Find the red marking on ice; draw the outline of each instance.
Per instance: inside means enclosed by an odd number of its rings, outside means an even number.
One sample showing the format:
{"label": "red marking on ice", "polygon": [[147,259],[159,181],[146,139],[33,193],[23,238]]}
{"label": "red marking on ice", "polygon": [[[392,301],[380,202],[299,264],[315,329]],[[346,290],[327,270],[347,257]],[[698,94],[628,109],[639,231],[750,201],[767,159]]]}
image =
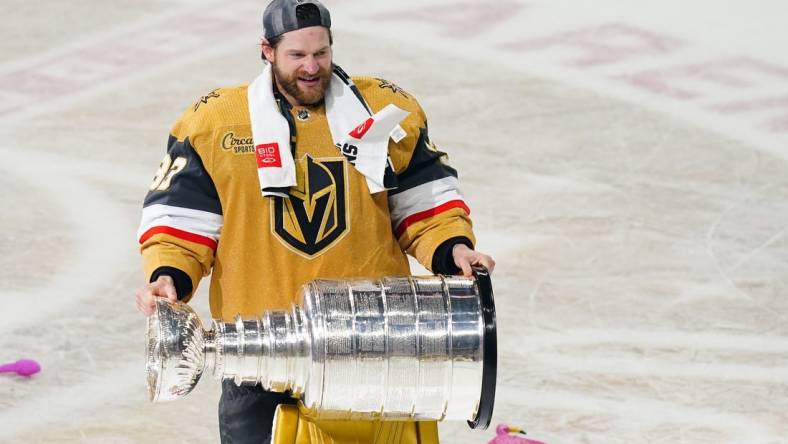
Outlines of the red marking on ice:
{"label": "red marking on ice", "polygon": [[704,97],[713,97],[729,90],[742,90],[763,84],[763,78],[776,79],[781,82],[788,80],[788,69],[745,57],[730,59],[723,59],[699,64],[685,65],[667,69],[646,71],[617,77],[636,87],[657,94],[681,100],[688,100]]}
{"label": "red marking on ice", "polygon": [[769,121],[767,125],[767,129],[772,132],[779,133],[788,133],[788,114],[779,118],[773,119]]}
{"label": "red marking on ice", "polygon": [[710,110],[727,115],[756,114],[773,113],[778,112],[779,116],[771,119],[766,123],[762,127],[768,131],[777,133],[788,132],[788,96],[773,97],[758,99],[753,99],[724,103],[709,108]]}
{"label": "red marking on ice", "polygon": [[423,22],[436,27],[440,27],[440,34],[448,37],[461,38],[470,38],[492,30],[499,25],[517,15],[525,6],[516,1],[501,0],[494,2],[462,1],[446,3],[438,6],[431,6],[418,9],[408,8],[385,13],[371,15],[369,18],[378,21],[390,21]]}
{"label": "red marking on ice", "polygon": [[[225,40],[232,34],[235,24],[230,18],[215,14],[210,11],[203,11],[149,23],[93,43],[89,46],[79,47],[53,55],[34,65],[0,74],[0,88],[12,91],[24,97],[22,108],[16,107],[12,108],[14,112],[37,107],[53,101],[99,87],[106,81],[129,77],[146,70],[169,63],[176,59],[186,57],[191,53],[202,50]],[[11,108],[0,109],[0,115],[8,114]]]}
{"label": "red marking on ice", "polygon": [[54,95],[61,95],[73,90],[74,84],[68,79],[64,79],[60,76],[52,75],[45,73],[31,70],[12,72],[0,77],[0,88],[12,91],[27,98],[41,98]]}
{"label": "red marking on ice", "polygon": [[630,25],[615,23],[610,23],[591,28],[587,28],[534,39],[530,38],[504,44],[503,48],[517,52],[522,52],[546,50],[554,50],[558,48],[567,48],[571,50],[579,50],[580,56],[561,62],[570,66],[585,67],[615,63],[628,60],[667,54],[678,50],[688,44],[678,39],[667,35],[641,29]]}
{"label": "red marking on ice", "polygon": [[746,100],[722,104],[711,107],[711,109],[725,114],[739,113],[746,112],[768,110],[784,108],[788,109],[788,96],[781,97],[773,97],[762,99]]}

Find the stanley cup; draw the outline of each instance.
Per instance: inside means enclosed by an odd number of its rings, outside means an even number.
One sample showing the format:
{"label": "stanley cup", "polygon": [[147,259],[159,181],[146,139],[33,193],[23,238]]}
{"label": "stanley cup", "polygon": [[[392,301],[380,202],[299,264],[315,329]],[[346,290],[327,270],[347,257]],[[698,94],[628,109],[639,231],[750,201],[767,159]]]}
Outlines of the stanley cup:
{"label": "stanley cup", "polygon": [[491,281],[485,269],[476,269],[474,278],[440,276],[389,278],[378,280],[315,280],[303,287],[300,304],[293,304],[289,310],[271,310],[258,317],[237,316],[234,322],[212,321],[212,328],[206,331],[195,312],[184,303],[171,304],[162,298],[158,300],[155,313],[147,319],[147,380],[150,399],[154,402],[176,399],[187,395],[206,371],[218,379],[232,379],[239,385],[260,383],[267,389],[300,397],[306,409],[321,418],[354,419],[467,420],[471,428],[486,428],[491,420],[495,391],[497,353],[495,313]]}

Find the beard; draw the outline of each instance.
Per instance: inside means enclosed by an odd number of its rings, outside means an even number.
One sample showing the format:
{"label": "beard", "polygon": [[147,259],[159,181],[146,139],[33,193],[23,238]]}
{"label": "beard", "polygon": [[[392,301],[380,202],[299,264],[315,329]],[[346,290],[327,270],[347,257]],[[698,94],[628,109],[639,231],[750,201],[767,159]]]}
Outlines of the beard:
{"label": "beard", "polygon": [[[331,77],[331,70],[320,69],[315,75],[311,76],[303,71],[296,71],[289,74],[282,72],[276,64],[273,64],[273,73],[278,84],[286,93],[298,102],[298,105],[305,106],[314,105],[319,103],[323,100],[330,83]],[[298,86],[298,77],[305,78],[318,77],[318,84],[312,87],[302,88]]]}

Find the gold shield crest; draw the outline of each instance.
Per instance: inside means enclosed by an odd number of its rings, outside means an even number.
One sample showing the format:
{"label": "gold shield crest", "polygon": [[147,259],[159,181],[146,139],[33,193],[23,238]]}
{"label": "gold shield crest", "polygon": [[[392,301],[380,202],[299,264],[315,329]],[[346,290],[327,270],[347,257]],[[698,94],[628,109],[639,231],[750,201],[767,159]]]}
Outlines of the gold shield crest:
{"label": "gold shield crest", "polygon": [[274,196],[273,215],[273,229],[278,238],[291,250],[309,259],[317,257],[326,251],[344,236],[349,230],[346,175],[346,163],[343,158],[314,159],[308,154],[296,162],[297,185],[289,190],[289,198]]}

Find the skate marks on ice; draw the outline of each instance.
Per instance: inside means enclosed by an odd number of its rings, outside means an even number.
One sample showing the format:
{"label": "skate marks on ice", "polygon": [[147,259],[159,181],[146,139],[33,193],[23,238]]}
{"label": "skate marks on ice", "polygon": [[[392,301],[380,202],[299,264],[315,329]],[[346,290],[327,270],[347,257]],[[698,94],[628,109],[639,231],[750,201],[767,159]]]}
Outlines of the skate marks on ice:
{"label": "skate marks on ice", "polygon": [[[737,27],[726,28],[714,20],[702,37],[690,24],[694,22],[693,10],[704,16],[708,9],[720,9],[701,3],[695,5],[660,3],[663,7],[619,4],[587,5],[540,1],[504,1],[491,5],[465,1],[446,1],[438,5],[426,6],[414,0],[405,0],[376,12],[345,10],[355,16],[357,29],[416,45],[438,49],[464,57],[472,56],[498,66],[502,64],[523,72],[598,91],[668,114],[679,116],[709,130],[723,134],[784,159],[788,159],[788,62],[773,29],[747,38],[737,38],[731,35]],[[400,33],[402,26],[413,26],[414,32]],[[737,43],[725,47],[718,43],[731,40]],[[759,15],[757,10],[745,8],[750,15]],[[738,17],[724,17],[737,25]],[[645,15],[642,8],[656,10]],[[440,10],[441,21],[433,19]],[[741,29],[753,28],[742,23]],[[715,41],[715,33],[723,36]]]}
{"label": "skate marks on ice", "polygon": [[[10,178],[19,194],[11,198],[16,205],[14,213],[35,215],[34,230],[28,231],[29,227],[14,225],[6,228],[7,243],[2,247],[15,255],[17,251],[24,253],[18,259],[31,261],[24,265],[56,268],[47,275],[25,275],[25,281],[19,276],[12,275],[14,270],[4,269],[2,278],[7,285],[0,300],[0,313],[5,313],[0,331],[9,331],[25,325],[34,325],[52,318],[69,306],[81,303],[83,298],[106,291],[108,283],[104,278],[113,276],[127,265],[122,259],[122,252],[129,250],[129,241],[135,225],[106,194],[105,190],[90,183],[91,175],[113,180],[114,169],[109,165],[97,165],[91,162],[57,155],[10,148],[0,148],[0,155],[6,161],[0,168],[6,180]],[[25,257],[24,252],[35,253],[36,257]],[[61,233],[51,238],[51,232]],[[47,244],[39,242],[43,237]]]}
{"label": "skate marks on ice", "polygon": [[[747,436],[749,442],[777,442],[786,422],[786,376],[780,373],[788,363],[784,314],[788,312],[783,293],[788,269],[784,231],[788,205],[784,163],[743,145],[651,112],[644,112],[612,102],[553,117],[533,113],[520,126],[531,147],[521,153],[501,154],[524,164],[518,190],[468,187],[473,209],[484,200],[473,195],[496,196],[475,217],[492,209],[494,216],[478,225],[499,230],[497,240],[479,232],[502,253],[496,273],[496,301],[499,309],[500,393],[495,420],[525,426],[536,437],[555,442],[643,442],[675,436],[675,442],[729,442],[737,436]],[[575,103],[590,102],[587,94],[541,83],[539,92],[526,93],[527,102],[549,103],[540,95],[570,96]],[[474,442],[470,433],[447,424],[447,442]],[[596,431],[592,438],[583,438],[584,430]],[[577,395],[577,409],[572,408],[572,395]]]}
{"label": "skate marks on ice", "polygon": [[529,337],[524,347],[526,353],[534,353],[546,368],[569,369],[574,372],[616,375],[629,377],[692,378],[711,381],[767,383],[777,385],[788,385],[788,377],[783,370],[788,364],[788,338],[780,336],[770,336],[758,334],[722,333],[612,329],[599,330],[585,329],[581,330],[565,330],[551,334],[537,334]]}
{"label": "skate marks on ice", "polygon": [[[33,378],[0,377],[0,442],[73,442],[88,439],[92,442],[114,442],[124,435],[132,442],[145,442],[149,430],[159,430],[162,436],[168,436],[159,418],[168,418],[166,423],[178,422],[177,411],[184,407],[196,416],[216,401],[216,387],[209,387],[175,409],[153,408],[146,399],[144,376],[144,320],[134,307],[133,289],[139,286],[139,262],[135,234],[139,216],[139,195],[143,188],[133,167],[125,176],[114,164],[53,154],[3,148],[0,155],[9,162],[0,168],[3,178],[14,185],[9,191],[19,192],[13,198],[15,220],[33,221],[33,228],[6,220],[4,249],[8,249],[14,258],[26,262],[2,273],[3,288],[0,303],[2,318],[0,348],[6,357],[35,357],[44,369]],[[36,174],[22,174],[19,165],[33,165]],[[201,433],[214,432],[210,414]],[[42,273],[29,272],[30,267],[46,267]],[[115,417],[125,412],[130,416],[121,421]],[[19,253],[31,248],[29,257]]]}
{"label": "skate marks on ice", "polygon": [[[666,440],[673,442],[730,442],[737,437],[746,437],[747,442],[777,442],[778,431],[786,419],[779,401],[785,383],[779,378],[770,380],[761,373],[776,374],[786,345],[777,342],[773,353],[742,351],[738,347],[748,347],[757,342],[757,337],[742,339],[735,335],[699,335],[688,333],[590,329],[574,330],[548,335],[529,335],[527,341],[536,343],[533,347],[526,347],[525,359],[505,358],[499,364],[508,369],[500,382],[497,399],[498,417],[506,421],[518,421],[540,431],[542,437],[568,442],[647,442]],[[735,345],[730,348],[719,342],[733,337]],[[766,414],[765,409],[774,408],[773,415]],[[744,364],[728,364],[742,360]]]}
{"label": "skate marks on ice", "polygon": [[[5,356],[34,357],[42,364],[43,371],[31,379],[1,378],[0,385],[2,411],[0,415],[0,435],[6,443],[16,434],[53,421],[82,418],[81,408],[93,410],[116,396],[119,390],[129,390],[129,385],[109,383],[117,370],[122,381],[127,377],[117,362],[142,347],[141,343],[132,345],[118,338],[116,329],[139,329],[140,321],[124,323],[123,313],[133,310],[133,302],[127,295],[137,273],[128,258],[133,249],[133,234],[136,224],[122,203],[113,200],[108,190],[95,185],[94,181],[111,185],[112,190],[125,186],[122,179],[118,180],[111,165],[70,158],[54,154],[30,152],[18,149],[2,148],[0,154],[7,162],[0,167],[0,172],[15,185],[11,190],[20,193],[11,197],[14,215],[22,219],[28,214],[35,218],[31,227],[12,224],[4,227],[6,241],[3,247],[22,262],[0,274],[3,284],[0,311],[3,315],[1,347]],[[38,266],[47,270],[47,274],[33,272]]]}
{"label": "skate marks on ice", "polygon": [[[59,114],[80,103],[125,86],[144,77],[160,73],[184,63],[214,57],[238,46],[240,37],[229,41],[225,37],[231,19],[257,9],[250,3],[239,2],[230,7],[211,10],[204,3],[187,9],[173,10],[82,39],[37,55],[0,65],[0,84],[7,93],[0,108],[0,125],[8,129],[39,116]],[[107,276],[119,266],[112,260],[120,257],[119,252],[128,250],[130,234],[138,222],[116,212],[110,191],[104,193],[100,184],[90,180],[137,186],[130,178],[135,174],[125,174],[110,162],[100,163],[63,154],[48,154],[26,147],[0,147],[5,162],[0,167],[18,190],[25,189],[25,195],[12,197],[27,201],[28,205],[20,207],[28,212],[46,212],[47,217],[37,217],[41,223],[48,218],[54,229],[25,234],[29,236],[52,236],[52,232],[68,227],[59,239],[54,239],[49,249],[55,254],[67,244],[75,247],[69,251],[69,260],[60,273],[50,273],[53,280],[41,288],[47,276],[24,284],[39,287],[34,294],[13,290],[21,284],[20,279],[6,278],[10,290],[0,302],[0,310],[15,307],[29,316],[14,318],[0,328],[8,329],[43,318],[96,289],[84,287],[85,275]],[[6,245],[11,251],[26,251],[20,246]],[[54,294],[76,295],[48,300]],[[109,257],[95,257],[98,251],[106,251]],[[14,224],[14,229],[21,229],[20,224]],[[42,266],[51,267],[51,261]]]}
{"label": "skate marks on ice", "polygon": [[213,60],[229,51],[245,46],[252,46],[256,36],[243,32],[231,32],[239,16],[258,13],[258,7],[250,2],[236,2],[218,7],[223,2],[212,2],[213,9],[204,3],[181,10],[173,10],[104,32],[82,38],[73,43],[33,56],[0,65],[0,86],[4,91],[4,99],[0,107],[0,121],[6,125],[30,120],[38,115],[56,112],[102,94],[111,94],[131,82],[201,60]]}
{"label": "skate marks on ice", "polygon": [[[3,378],[0,382],[3,409],[0,418],[2,440],[8,443],[48,424],[75,424],[72,433],[43,440],[79,440],[80,427],[89,427],[102,409],[111,421],[111,412],[125,405],[127,410],[145,408],[143,371],[140,363],[144,322],[134,308],[132,290],[138,286],[139,262],[134,235],[139,219],[139,199],[145,185],[136,166],[91,160],[81,155],[69,155],[69,147],[80,143],[78,131],[66,138],[51,139],[51,145],[41,148],[35,145],[1,146],[0,151],[7,216],[3,218],[3,251],[14,263],[0,274],[3,351],[6,356],[34,356],[42,363],[43,371],[33,379]],[[240,37],[230,41],[219,33],[229,27],[229,19],[251,7],[248,3],[213,13],[200,6],[191,12],[180,9],[78,40],[74,43],[0,66],[0,83],[9,94],[0,109],[0,127],[16,136],[32,129],[48,132],[49,126],[29,127],[34,118],[56,115],[66,125],[80,118],[69,114],[74,107],[90,99],[113,92],[147,76],[159,74],[180,64],[214,57],[238,46]],[[173,34],[172,23],[198,32],[194,36]],[[134,417],[151,420],[149,411],[138,411]],[[102,122],[107,126],[128,123]],[[113,441],[120,437],[116,434],[107,439]]]}

